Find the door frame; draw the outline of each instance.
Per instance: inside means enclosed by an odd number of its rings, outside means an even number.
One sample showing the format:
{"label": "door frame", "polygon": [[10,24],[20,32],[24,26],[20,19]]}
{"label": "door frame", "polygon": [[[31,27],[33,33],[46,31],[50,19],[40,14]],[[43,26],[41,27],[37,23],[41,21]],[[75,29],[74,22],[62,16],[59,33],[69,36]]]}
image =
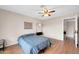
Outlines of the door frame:
{"label": "door frame", "polygon": [[78,41],[78,16],[74,17],[76,18],[75,21],[75,45],[77,49]]}
{"label": "door frame", "polygon": [[[65,21],[66,19],[70,19],[75,18],[75,35],[74,33],[75,39],[75,46],[77,49],[78,41],[78,32],[77,34],[78,30],[78,16],[74,16],[72,17],[64,18],[63,24]],[[64,31],[64,24],[63,25],[63,33]],[[64,32],[63,34],[63,41],[64,39]]]}

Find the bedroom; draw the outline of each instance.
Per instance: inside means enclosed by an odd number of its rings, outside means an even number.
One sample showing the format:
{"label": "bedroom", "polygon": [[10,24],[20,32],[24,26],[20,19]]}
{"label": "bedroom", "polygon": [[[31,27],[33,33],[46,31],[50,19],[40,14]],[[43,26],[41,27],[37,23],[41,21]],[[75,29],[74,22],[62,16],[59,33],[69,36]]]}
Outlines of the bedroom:
{"label": "bedroom", "polygon": [[[31,33],[41,32],[44,34],[40,36],[43,36],[49,38],[51,39],[49,40],[53,43],[50,44],[52,44],[51,46],[47,48],[42,52],[40,53],[52,54],[56,54],[71,53],[79,53],[79,49],[73,46],[76,45],[77,47],[77,41],[79,40],[75,40],[76,43],[75,44],[71,42],[68,42],[64,40],[64,33],[63,35],[64,29],[64,19],[68,19],[75,18],[76,22],[77,20],[79,11],[77,10],[79,10],[79,6],[75,5],[77,6],[71,5],[72,6],[68,5],[67,6],[65,5],[51,5],[45,6],[48,8],[52,10],[56,10],[55,11],[51,16],[41,16],[43,15],[38,12],[41,12],[43,7],[46,7],[44,6],[38,5],[34,6],[36,5],[23,5],[25,6],[17,5],[19,6],[15,5],[16,6],[12,5],[5,5],[7,6],[0,5],[0,28],[1,26],[0,31],[0,39],[4,39],[6,42],[6,48],[5,46],[4,51],[1,50],[2,55],[3,53],[6,54],[20,54],[20,53],[22,54],[23,53],[21,49],[23,49],[18,46],[18,38],[22,35],[27,34],[27,35]],[[29,26],[24,26],[27,25],[27,22]],[[75,29],[77,29],[76,27]],[[75,39],[77,39],[76,37]],[[72,47],[71,45],[72,43]],[[72,48],[69,48],[70,47]]]}

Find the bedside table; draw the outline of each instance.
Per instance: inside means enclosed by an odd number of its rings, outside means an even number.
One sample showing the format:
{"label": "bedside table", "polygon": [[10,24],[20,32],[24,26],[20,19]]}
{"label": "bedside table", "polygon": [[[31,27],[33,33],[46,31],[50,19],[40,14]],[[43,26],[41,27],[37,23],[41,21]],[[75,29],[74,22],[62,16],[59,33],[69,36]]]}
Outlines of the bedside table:
{"label": "bedside table", "polygon": [[6,40],[2,39],[0,41],[0,51],[2,49],[4,52],[5,45],[5,41]]}

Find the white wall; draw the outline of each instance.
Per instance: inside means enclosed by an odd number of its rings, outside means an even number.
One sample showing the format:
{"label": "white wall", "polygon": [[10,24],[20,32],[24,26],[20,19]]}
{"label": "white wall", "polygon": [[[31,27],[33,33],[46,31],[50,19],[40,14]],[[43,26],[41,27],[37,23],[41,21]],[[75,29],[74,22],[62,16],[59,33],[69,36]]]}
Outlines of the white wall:
{"label": "white wall", "polygon": [[64,31],[67,31],[67,28],[68,24],[67,23],[69,22],[64,21]]}
{"label": "white wall", "polygon": [[[32,18],[18,14],[6,11],[2,10],[0,10],[0,39],[6,39],[8,43],[8,47],[10,45],[12,45],[17,43],[17,39],[19,36],[23,34],[32,33],[36,32],[36,23],[40,22]],[[33,22],[33,29],[26,29],[28,30],[24,29],[24,21],[29,22]]]}
{"label": "white wall", "polygon": [[61,18],[56,18],[58,19],[53,19],[44,21],[43,24],[43,29],[44,35],[48,37],[57,39],[62,40],[63,40],[63,19]]}

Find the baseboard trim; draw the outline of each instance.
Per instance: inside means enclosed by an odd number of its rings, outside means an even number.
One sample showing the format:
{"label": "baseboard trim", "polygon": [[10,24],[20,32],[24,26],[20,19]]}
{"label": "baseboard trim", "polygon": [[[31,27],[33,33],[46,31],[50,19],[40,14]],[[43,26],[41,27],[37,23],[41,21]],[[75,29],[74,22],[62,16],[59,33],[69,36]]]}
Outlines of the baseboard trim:
{"label": "baseboard trim", "polygon": [[64,41],[59,39],[53,38],[48,37],[51,39],[57,40],[62,42]]}
{"label": "baseboard trim", "polygon": [[19,43],[13,43],[15,44],[6,45],[5,47],[13,46],[14,45]]}

